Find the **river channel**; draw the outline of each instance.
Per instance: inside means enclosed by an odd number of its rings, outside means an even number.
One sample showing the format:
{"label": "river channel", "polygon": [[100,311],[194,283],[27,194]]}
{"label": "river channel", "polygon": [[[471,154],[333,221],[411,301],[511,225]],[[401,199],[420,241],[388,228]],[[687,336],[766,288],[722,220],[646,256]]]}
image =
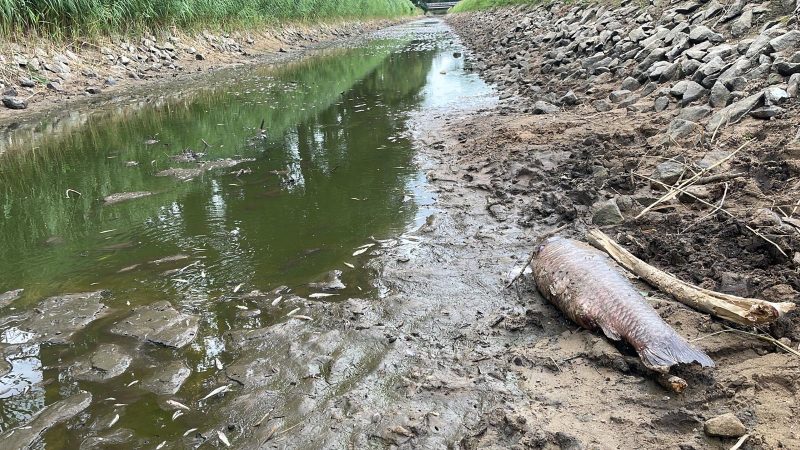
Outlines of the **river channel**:
{"label": "river channel", "polygon": [[[139,102],[111,105],[49,117],[4,136],[0,158],[0,293],[10,291],[0,303],[0,430],[7,442],[25,443],[32,438],[34,448],[180,448],[205,444],[220,445],[237,434],[235,429],[209,435],[219,418],[207,411],[235,397],[242,380],[225,372],[240,354],[236,343],[225,337],[232,332],[263,329],[289,321],[301,323],[317,319],[304,312],[303,302],[341,302],[353,297],[379,302],[383,291],[369,262],[386,246],[413,245],[423,238],[417,232],[435,212],[435,200],[418,165],[411,123],[420,113],[434,109],[456,109],[490,95],[489,88],[464,68],[463,49],[442,21],[427,19],[381,31],[367,40],[315,50],[293,62],[226,69],[200,79],[189,89],[164,88]],[[73,402],[74,414],[51,414],[65,399]]]}

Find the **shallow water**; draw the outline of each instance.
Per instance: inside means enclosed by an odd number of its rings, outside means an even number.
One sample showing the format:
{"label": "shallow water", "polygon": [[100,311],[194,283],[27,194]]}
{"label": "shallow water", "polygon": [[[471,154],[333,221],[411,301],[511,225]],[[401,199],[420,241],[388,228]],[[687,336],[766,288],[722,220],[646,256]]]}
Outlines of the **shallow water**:
{"label": "shallow water", "polygon": [[[304,298],[321,290],[308,285],[339,269],[345,287],[321,301],[338,301],[353,296],[378,299],[381,293],[365,263],[386,245],[402,245],[419,239],[413,233],[434,211],[434,196],[426,190],[425,176],[417,169],[409,122],[422,109],[455,108],[488,95],[488,88],[464,69],[463,58],[452,55],[462,49],[440,22],[428,20],[388,30],[359,45],[329,49],[290,64],[225,70],[182,92],[155,93],[150,101],[44,120],[32,130],[22,130],[6,138],[0,162],[0,293],[24,287],[25,295],[0,310],[1,349],[12,370],[0,378],[0,432],[23,424],[44,407],[82,389],[93,393],[93,403],[81,416],[46,433],[40,448],[76,448],[88,436],[112,426],[132,430],[138,441],[154,445],[180,437],[188,427],[203,427],[204,414],[187,412],[179,424],[160,405],[165,399],[139,388],[137,383],[166,361],[183,360],[193,372],[179,392],[181,397],[200,398],[231,357],[222,334],[233,329],[263,327],[284,320],[291,307],[268,308],[241,295],[256,290],[267,293],[282,285]],[[72,345],[42,343],[17,326],[47,296],[109,289],[108,315],[93,322],[71,338]],[[132,307],[167,299],[177,310],[200,317],[199,335],[184,349],[164,348],[109,333],[109,328],[130,314]],[[133,362],[123,374],[103,382],[76,381],[71,374],[74,361],[105,343],[116,343],[133,354]],[[110,205],[102,200],[111,194],[146,191],[153,194]],[[239,163],[197,171],[202,163],[230,158]],[[158,175],[175,168],[196,170],[191,178]],[[361,254],[359,246],[375,244]]]}

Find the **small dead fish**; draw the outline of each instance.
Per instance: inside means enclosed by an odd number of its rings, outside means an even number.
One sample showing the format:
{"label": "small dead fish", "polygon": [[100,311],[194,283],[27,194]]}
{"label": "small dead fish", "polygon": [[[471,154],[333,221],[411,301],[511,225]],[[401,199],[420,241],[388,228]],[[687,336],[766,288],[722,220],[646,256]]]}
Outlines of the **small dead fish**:
{"label": "small dead fish", "polygon": [[282,299],[282,296],[280,296],[271,302],[272,307],[273,306],[277,306],[275,305],[279,304]]}
{"label": "small dead fish", "polygon": [[198,428],[192,428],[188,430],[183,434],[183,437],[185,437],[192,433],[193,432],[198,430]]}
{"label": "small dead fish", "polygon": [[218,359],[220,358],[215,358],[215,365],[218,370],[223,370],[224,367],[222,362]]}
{"label": "small dead fish", "polygon": [[339,294],[323,293],[314,293],[309,295],[309,298],[323,298],[333,296],[335,296]]}
{"label": "small dead fish", "polygon": [[247,310],[250,309],[246,306],[242,305],[235,305],[236,307],[237,308],[241,310]]}
{"label": "small dead fish", "polygon": [[173,400],[167,400],[166,403],[170,406],[187,411],[191,411],[189,407],[177,401]]}
{"label": "small dead fish", "polygon": [[352,269],[356,268],[355,267],[354,265],[346,262],[343,263],[343,264],[348,267]]}
{"label": "small dead fish", "polygon": [[243,287],[243,283],[239,283],[233,290],[233,293],[237,293]]}
{"label": "small dead fish", "polygon": [[208,394],[200,400],[205,400],[216,395],[221,393],[226,392],[230,389],[228,385],[223,385],[213,390]]}
{"label": "small dead fish", "polygon": [[671,366],[696,362],[706,367],[713,367],[714,363],[708,355],[690,345],[666,323],[634,287],[614,266],[605,254],[581,242],[553,236],[536,248],[532,266],[534,279],[540,292],[574,322],[589,330],[601,330],[609,339],[626,341],[634,347],[645,365],[652,370],[667,372]]}
{"label": "small dead fish", "polygon": [[185,413],[181,410],[178,410],[173,413],[172,418],[173,421],[184,414]]}
{"label": "small dead fish", "polygon": [[366,252],[369,248],[368,247],[366,248],[362,248],[358,250],[357,250],[351,255],[354,256],[358,256]]}
{"label": "small dead fish", "polygon": [[314,320],[310,317],[305,315],[295,315],[290,317],[303,320],[311,321]]}
{"label": "small dead fish", "polygon": [[230,442],[227,437],[223,432],[218,430],[217,433],[220,440],[226,447],[230,447],[231,446]]}
{"label": "small dead fish", "polygon": [[110,428],[118,422],[120,418],[120,416],[121,415],[117,414],[115,416],[110,422],[108,426],[108,428]]}
{"label": "small dead fish", "polygon": [[154,449],[159,450],[165,446],[167,442],[168,441],[164,441],[158,445],[158,446]]}
{"label": "small dead fish", "polygon": [[130,387],[138,383],[140,381],[138,380],[133,380],[133,381],[127,384],[126,387]]}
{"label": "small dead fish", "polygon": [[300,308],[295,308],[287,314],[287,316],[291,316],[300,311]]}

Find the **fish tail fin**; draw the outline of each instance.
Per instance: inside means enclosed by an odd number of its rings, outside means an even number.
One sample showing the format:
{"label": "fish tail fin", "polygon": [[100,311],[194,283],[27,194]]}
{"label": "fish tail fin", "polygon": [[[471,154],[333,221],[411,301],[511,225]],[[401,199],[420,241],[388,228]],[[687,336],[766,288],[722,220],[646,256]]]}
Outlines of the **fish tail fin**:
{"label": "fish tail fin", "polygon": [[705,367],[714,367],[715,363],[707,354],[691,345],[678,335],[674,333],[664,338],[656,340],[649,345],[639,351],[640,356],[645,365],[650,368],[656,370],[663,370],[678,364],[689,364],[696,362]]}

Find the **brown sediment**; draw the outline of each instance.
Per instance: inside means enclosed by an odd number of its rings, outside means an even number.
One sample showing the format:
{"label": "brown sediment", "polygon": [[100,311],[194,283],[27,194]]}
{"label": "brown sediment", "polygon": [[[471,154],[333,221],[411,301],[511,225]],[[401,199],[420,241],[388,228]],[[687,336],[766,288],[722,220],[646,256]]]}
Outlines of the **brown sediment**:
{"label": "brown sediment", "polygon": [[607,256],[580,242],[559,237],[551,237],[536,249],[537,253],[532,263],[533,275],[540,292],[572,320],[585,328],[592,330],[601,329],[606,336],[613,340],[624,340],[633,346],[646,366],[654,370],[665,372],[673,365],[697,362],[706,367],[713,367],[714,363],[708,355],[690,345],[667,324],[630,283],[615,269]]}

